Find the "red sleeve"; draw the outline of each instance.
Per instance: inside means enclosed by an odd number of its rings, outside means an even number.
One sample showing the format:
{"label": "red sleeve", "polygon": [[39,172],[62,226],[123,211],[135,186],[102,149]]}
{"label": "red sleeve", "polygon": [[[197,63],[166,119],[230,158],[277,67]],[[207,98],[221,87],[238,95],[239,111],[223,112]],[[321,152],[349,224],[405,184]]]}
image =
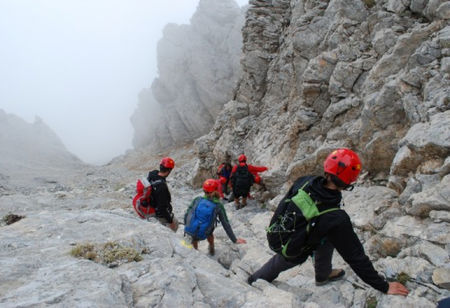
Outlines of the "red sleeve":
{"label": "red sleeve", "polygon": [[231,174],[234,174],[235,173],[237,169],[237,165],[236,165],[234,166],[233,166]]}
{"label": "red sleeve", "polygon": [[218,191],[221,198],[225,198],[224,197],[222,189],[222,184],[220,180],[221,179],[216,179],[218,180],[215,180],[218,186]]}
{"label": "red sleeve", "polygon": [[248,168],[251,173],[254,173],[266,171],[268,170],[268,168],[264,166],[258,166],[248,165]]}

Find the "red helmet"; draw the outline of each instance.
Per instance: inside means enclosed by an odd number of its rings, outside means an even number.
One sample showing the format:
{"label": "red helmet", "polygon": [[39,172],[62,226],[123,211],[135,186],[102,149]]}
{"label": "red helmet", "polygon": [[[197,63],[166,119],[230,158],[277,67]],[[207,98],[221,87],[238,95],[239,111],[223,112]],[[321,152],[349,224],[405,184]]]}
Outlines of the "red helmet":
{"label": "red helmet", "polygon": [[165,157],[161,160],[160,165],[163,166],[165,168],[169,169],[173,169],[175,165],[175,163],[173,159],[169,157]]}
{"label": "red helmet", "polygon": [[361,170],[361,163],[360,159],[357,154],[353,151],[349,149],[345,148],[341,148],[334,151],[325,159],[324,164],[324,170],[325,172],[336,176],[343,182],[348,185],[355,182]]}
{"label": "red helmet", "polygon": [[218,190],[218,184],[216,180],[214,179],[207,179],[203,184],[203,190],[208,193],[210,193]]}
{"label": "red helmet", "polygon": [[244,154],[241,154],[238,158],[238,162],[246,162],[247,158]]}

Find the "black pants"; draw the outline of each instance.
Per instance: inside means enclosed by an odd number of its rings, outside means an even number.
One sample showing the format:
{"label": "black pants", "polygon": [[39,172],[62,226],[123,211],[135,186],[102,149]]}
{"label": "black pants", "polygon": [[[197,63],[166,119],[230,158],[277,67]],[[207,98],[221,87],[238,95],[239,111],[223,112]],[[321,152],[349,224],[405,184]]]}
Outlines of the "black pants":
{"label": "black pants", "polygon": [[[248,278],[250,283],[259,279],[263,279],[270,282],[277,278],[280,273],[297,265],[304,263],[308,257],[308,255],[302,259],[295,262],[289,262],[281,254],[276,254],[265,264]],[[327,279],[332,270],[332,266],[331,261],[334,248],[329,242],[326,241],[314,251],[314,257],[315,277],[317,281],[322,281]]]}

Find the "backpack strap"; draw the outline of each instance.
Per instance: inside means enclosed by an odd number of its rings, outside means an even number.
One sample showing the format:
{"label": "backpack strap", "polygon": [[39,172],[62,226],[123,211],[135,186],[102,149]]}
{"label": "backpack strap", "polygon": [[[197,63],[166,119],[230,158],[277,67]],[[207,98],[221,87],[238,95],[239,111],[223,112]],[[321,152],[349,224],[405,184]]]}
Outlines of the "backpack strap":
{"label": "backpack strap", "polygon": [[151,219],[149,218],[154,216],[154,212],[153,214],[149,214],[145,213],[141,210],[141,204],[140,200],[137,200],[137,203],[135,209],[138,213],[139,214],[143,217],[148,221]]}
{"label": "backpack strap", "polygon": [[299,188],[303,190],[309,183],[309,181],[307,181],[301,186],[303,187]]}
{"label": "backpack strap", "polygon": [[[306,181],[301,187],[300,189],[303,190],[304,190],[304,189],[309,183],[309,181]],[[287,198],[286,197],[285,202],[289,202],[293,200],[291,198]],[[298,190],[297,190],[294,195],[292,195],[290,196],[295,196],[298,192]]]}
{"label": "backpack strap", "polygon": [[161,179],[159,179],[154,181],[149,181],[150,185],[151,186],[162,183],[165,181]]}

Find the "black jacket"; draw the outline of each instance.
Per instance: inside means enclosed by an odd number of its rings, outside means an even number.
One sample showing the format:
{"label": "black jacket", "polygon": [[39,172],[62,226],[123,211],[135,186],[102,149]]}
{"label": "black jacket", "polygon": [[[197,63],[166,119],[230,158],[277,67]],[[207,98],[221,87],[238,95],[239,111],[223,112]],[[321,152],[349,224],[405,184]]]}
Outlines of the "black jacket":
{"label": "black jacket", "polygon": [[[337,210],[321,215],[316,219],[314,228],[311,229],[309,243],[318,243],[325,238],[335,247],[338,252],[360,278],[365,282],[381,292],[387,293],[389,286],[387,282],[379,276],[365,252],[361,243],[354,230],[349,215],[343,210]],[[285,197],[291,197],[295,195],[299,188],[303,186],[306,181],[310,183],[306,189],[310,194],[311,198],[315,201],[320,211],[333,207],[340,207],[342,196],[338,190],[332,190],[328,189],[323,186],[326,180],[322,177],[307,176],[297,179]]]}
{"label": "black jacket", "polygon": [[[168,188],[165,178],[158,175],[159,170],[154,170],[149,173],[147,178],[152,185],[151,204],[155,209],[155,213],[156,217],[165,218],[171,224],[173,220],[173,212],[172,214],[173,209],[171,203],[171,195]],[[158,183],[152,184],[155,180]]]}

